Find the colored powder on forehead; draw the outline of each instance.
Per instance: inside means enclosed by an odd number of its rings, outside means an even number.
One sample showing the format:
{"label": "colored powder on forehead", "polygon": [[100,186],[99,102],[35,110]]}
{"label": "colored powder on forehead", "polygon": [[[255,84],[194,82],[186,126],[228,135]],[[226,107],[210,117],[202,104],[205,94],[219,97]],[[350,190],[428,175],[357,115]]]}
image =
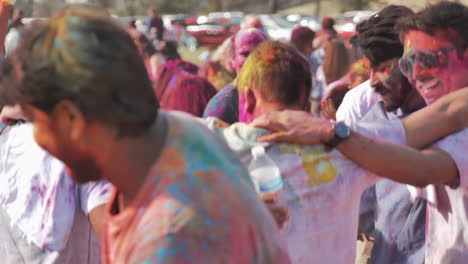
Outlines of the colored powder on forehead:
{"label": "colored powder on forehead", "polygon": [[412,43],[412,41],[408,39],[406,42],[406,46],[405,44],[406,48],[410,49],[409,48],[411,47]]}

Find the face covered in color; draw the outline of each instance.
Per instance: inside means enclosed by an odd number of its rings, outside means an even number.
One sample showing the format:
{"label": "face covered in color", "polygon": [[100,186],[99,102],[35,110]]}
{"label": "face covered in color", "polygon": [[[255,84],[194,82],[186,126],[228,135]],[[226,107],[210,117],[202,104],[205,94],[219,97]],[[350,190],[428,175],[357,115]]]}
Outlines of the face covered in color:
{"label": "face covered in color", "polygon": [[404,103],[413,88],[406,78],[401,72],[398,66],[398,58],[394,58],[383,62],[376,66],[371,68],[370,75],[370,83],[372,87],[381,97],[384,103],[385,110],[389,112],[394,111],[401,107]]}
{"label": "face covered in color", "polygon": [[441,97],[451,92],[464,87],[468,84],[468,55],[466,50],[461,53],[457,52],[456,48],[447,38],[448,31],[439,31],[433,36],[421,31],[411,30],[404,36],[404,53],[399,62],[400,70],[407,76],[424,99],[427,104],[431,104]]}
{"label": "face covered in color", "polygon": [[234,42],[234,53],[233,66],[238,74],[241,68],[249,54],[261,43],[267,39],[264,33],[257,29],[250,28],[239,31],[235,37]]}

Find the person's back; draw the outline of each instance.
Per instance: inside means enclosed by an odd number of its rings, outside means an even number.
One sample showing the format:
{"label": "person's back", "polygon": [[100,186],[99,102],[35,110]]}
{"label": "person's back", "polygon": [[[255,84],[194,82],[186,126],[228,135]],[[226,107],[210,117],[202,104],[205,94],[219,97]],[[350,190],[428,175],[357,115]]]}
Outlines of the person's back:
{"label": "person's back", "polygon": [[276,224],[261,200],[257,197],[247,173],[234,154],[204,126],[187,115],[180,112],[161,112],[157,122],[167,123],[168,129],[163,152],[150,171],[143,189],[139,193],[136,199],[124,210],[119,213],[115,191],[111,200],[110,214],[106,230],[104,251],[106,263],[265,263],[289,263],[287,256],[278,233]]}
{"label": "person's back", "polygon": [[[321,146],[302,147],[293,144],[274,144],[266,146],[267,153],[279,167],[284,184],[279,200],[289,213],[289,219],[281,233],[285,240],[293,263],[354,263],[360,193],[368,186],[379,179],[368,174],[346,159],[338,151],[328,152]],[[308,111],[308,97],[311,87],[310,68],[305,58],[293,47],[283,43],[272,41],[265,41],[247,59],[237,78],[239,94],[239,120],[244,123],[237,123],[229,127],[216,119],[208,119],[208,126],[219,134],[238,155],[244,164],[249,165],[251,158],[251,149],[258,144],[257,138],[268,132],[246,125],[253,119],[274,109],[290,109]],[[340,249],[340,254],[336,254],[336,249]]]}
{"label": "person's back", "polygon": [[[284,143],[277,143],[266,146],[266,152],[273,160],[280,170],[283,182],[279,204],[285,207],[288,212],[289,219],[280,233],[286,242],[292,263],[354,263],[356,250],[356,235],[358,223],[358,213],[361,194],[365,188],[376,182],[379,178],[372,175],[359,167],[336,150],[329,152],[322,145],[306,146]],[[236,152],[243,163],[247,165],[252,161],[251,149],[259,144],[256,138],[269,133],[265,130],[256,128],[240,122],[230,126],[214,118],[209,118],[204,122],[226,141],[230,148]],[[379,136],[379,132],[364,130],[374,136]]]}

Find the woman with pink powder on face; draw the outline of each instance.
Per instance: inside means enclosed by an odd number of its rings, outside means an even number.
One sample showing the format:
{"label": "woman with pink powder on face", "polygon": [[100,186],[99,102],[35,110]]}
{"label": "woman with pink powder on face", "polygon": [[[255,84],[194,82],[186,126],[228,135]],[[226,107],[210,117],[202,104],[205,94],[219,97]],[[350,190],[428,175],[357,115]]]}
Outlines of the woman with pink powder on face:
{"label": "woman with pink powder on face", "polygon": [[[236,87],[231,83],[230,83],[213,97],[209,102],[204,112],[203,117],[216,117],[230,124],[234,123],[238,121],[238,93]],[[233,39],[234,57],[232,62],[232,66],[235,70],[238,73],[250,53],[261,43],[267,39],[266,35],[258,29],[252,28],[240,30]]]}

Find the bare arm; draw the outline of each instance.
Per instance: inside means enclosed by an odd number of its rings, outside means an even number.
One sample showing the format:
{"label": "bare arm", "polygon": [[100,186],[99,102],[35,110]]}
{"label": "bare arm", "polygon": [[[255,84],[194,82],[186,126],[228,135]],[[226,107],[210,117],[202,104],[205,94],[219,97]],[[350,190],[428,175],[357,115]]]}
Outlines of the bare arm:
{"label": "bare arm", "polygon": [[[355,132],[353,132],[349,138],[338,147],[339,151],[362,167],[381,176],[397,181],[419,186],[436,183],[445,183],[455,180],[459,175],[455,164],[448,153],[438,149],[431,149],[419,151],[409,147],[372,139]],[[421,148],[449,134],[462,129],[468,125],[467,109],[466,102],[468,98],[467,89],[463,89],[444,98],[423,110],[416,113],[402,121],[407,135],[407,143],[413,147]],[[273,130],[276,132],[259,139],[263,141],[278,142],[287,142],[303,144],[314,144],[328,142],[332,135],[330,122],[316,118],[309,114],[292,111],[270,113],[256,120],[253,125]]]}
{"label": "bare arm", "polygon": [[445,136],[463,129],[463,128],[468,127],[468,88],[464,88],[443,97],[431,105],[403,119],[402,122],[405,129],[407,140],[407,145],[416,148],[422,148],[431,144],[432,143]]}
{"label": "bare arm", "polygon": [[105,204],[102,205],[97,207],[90,211],[89,216],[89,220],[91,225],[93,229],[97,234],[100,239],[102,239],[103,232],[103,228],[105,217]]}
{"label": "bare arm", "polygon": [[408,147],[374,139],[352,132],[350,137],[337,147],[343,154],[364,168],[380,176],[404,183],[410,184],[416,186],[423,187],[429,184],[447,183],[455,180],[458,176],[458,169],[449,154],[437,148],[431,148],[423,150],[418,150]]}

